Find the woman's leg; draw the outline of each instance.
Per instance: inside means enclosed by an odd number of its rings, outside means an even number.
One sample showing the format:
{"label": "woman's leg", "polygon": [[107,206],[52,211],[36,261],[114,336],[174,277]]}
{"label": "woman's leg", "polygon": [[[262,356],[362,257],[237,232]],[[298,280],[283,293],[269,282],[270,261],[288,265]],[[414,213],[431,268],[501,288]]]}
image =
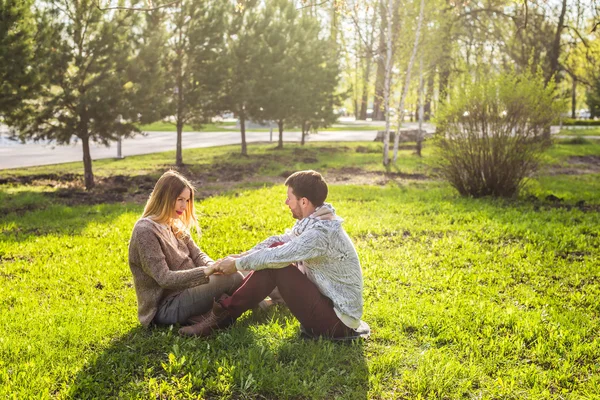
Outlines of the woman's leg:
{"label": "woman's leg", "polygon": [[154,319],[154,322],[161,325],[180,324],[186,324],[191,317],[202,315],[211,309],[214,300],[219,298],[223,293],[233,294],[240,285],[243,279],[242,274],[236,273],[231,275],[219,275],[215,274],[210,276],[209,283],[186,289],[172,299],[168,299],[165,303],[161,305]]}

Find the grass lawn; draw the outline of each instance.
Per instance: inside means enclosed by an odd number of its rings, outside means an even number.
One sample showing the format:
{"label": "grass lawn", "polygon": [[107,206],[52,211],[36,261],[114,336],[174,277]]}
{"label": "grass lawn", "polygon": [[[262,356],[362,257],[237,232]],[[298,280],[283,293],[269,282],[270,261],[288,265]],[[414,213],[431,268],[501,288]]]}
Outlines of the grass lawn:
{"label": "grass lawn", "polygon": [[[184,132],[200,131],[209,132],[220,132],[239,131],[235,122],[216,122],[203,125],[199,128],[195,128],[189,125],[185,125],[183,129]],[[319,131],[372,131],[385,129],[385,126],[363,125],[347,124],[337,123],[332,126],[327,128],[319,129]],[[140,129],[145,132],[160,131],[171,131],[176,132],[176,127],[174,124],[166,122],[158,122],[146,125],[141,125]],[[254,129],[246,129],[250,132],[267,132],[271,130],[268,128],[258,128]],[[284,127],[285,131],[290,132],[300,131],[300,128],[290,128]],[[278,132],[278,128],[276,126],[273,128],[274,132]]]}
{"label": "grass lawn", "polygon": [[559,135],[578,136],[583,136],[581,137],[590,136],[600,136],[600,127],[594,127],[590,128],[586,127],[582,128],[577,127],[573,127],[573,129],[562,129],[559,133]]}
{"label": "grass lawn", "polygon": [[[91,193],[82,192],[80,163],[0,172],[0,256],[0,398],[103,398],[362,399],[473,398],[496,399],[597,399],[600,392],[600,236],[600,143],[591,142],[578,145],[556,144],[544,156],[544,167],[517,200],[461,199],[448,185],[431,178],[429,148],[421,161],[407,148],[401,151],[398,166],[386,171],[380,164],[381,143],[311,143],[304,147],[288,144],[279,152],[266,145],[250,145],[248,159],[237,156],[238,146],[184,150],[185,172],[198,183],[201,199],[197,203],[203,233],[197,243],[214,258],[243,251],[264,238],[294,224],[285,204],[284,175],[299,168],[314,168],[324,172],[330,183],[330,198],[357,247],[364,273],[365,320],[372,328],[371,340],[344,345],[300,340],[298,323],[285,308],[245,314],[234,328],[207,339],[179,338],[176,328],[142,329],[137,321],[135,292],[127,261],[128,239],[155,178],[173,163],[174,152],[94,162],[98,185]],[[550,193],[563,201],[545,200]]]}

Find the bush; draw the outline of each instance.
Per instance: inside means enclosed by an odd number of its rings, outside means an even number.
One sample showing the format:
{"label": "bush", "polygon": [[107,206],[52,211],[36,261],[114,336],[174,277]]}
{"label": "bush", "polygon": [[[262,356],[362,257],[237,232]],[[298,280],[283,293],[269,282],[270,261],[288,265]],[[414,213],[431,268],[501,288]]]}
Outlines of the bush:
{"label": "bush", "polygon": [[564,106],[564,102],[555,100],[553,95],[555,87],[551,84],[544,88],[542,75],[527,73],[520,75],[513,73],[506,73],[468,83],[452,93],[452,100],[442,106],[437,119],[437,130],[435,143],[438,151],[439,169],[442,176],[464,196],[480,197],[484,196],[511,197],[517,194],[525,179],[537,169],[540,154],[550,143],[550,125]]}

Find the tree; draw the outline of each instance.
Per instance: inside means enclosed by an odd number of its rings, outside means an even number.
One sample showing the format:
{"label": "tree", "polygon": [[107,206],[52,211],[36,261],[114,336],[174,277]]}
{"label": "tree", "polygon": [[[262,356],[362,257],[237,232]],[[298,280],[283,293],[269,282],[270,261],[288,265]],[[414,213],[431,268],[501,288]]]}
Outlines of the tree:
{"label": "tree", "polygon": [[33,97],[36,88],[37,78],[35,71],[30,66],[34,64],[35,50],[34,44],[35,20],[31,10],[32,2],[21,0],[7,0],[0,2],[0,117],[7,117],[19,103],[26,99]]}
{"label": "tree", "polygon": [[226,62],[225,67],[226,75],[223,92],[220,100],[221,108],[232,112],[239,118],[241,138],[241,154],[247,157],[246,128],[246,122],[256,111],[256,100],[258,93],[256,87],[262,61],[258,54],[260,46],[265,44],[260,36],[268,20],[259,18],[258,8],[255,2],[249,2],[236,13],[231,13],[230,27],[226,42]]}
{"label": "tree", "polygon": [[[85,185],[90,190],[94,185],[94,180],[90,150],[90,140],[107,144],[119,137],[131,135],[137,129],[127,117],[133,111],[129,109],[127,70],[133,52],[132,37],[137,19],[135,15],[123,12],[105,13],[99,10],[91,0],[74,2],[67,0],[46,0],[41,7],[55,18],[53,28],[57,35],[48,52],[52,56],[45,59],[37,59],[36,63],[46,63],[53,72],[46,86],[37,99],[28,102],[20,108],[14,119],[21,138],[46,139],[54,140],[60,144],[69,143],[74,136],[82,141]],[[119,114],[126,118],[120,120]]]}
{"label": "tree", "polygon": [[5,0],[0,2],[0,119],[9,125],[16,126],[24,111],[30,106],[26,103],[33,101],[45,90],[44,85],[49,82],[50,77],[58,72],[51,67],[56,63],[58,55],[56,44],[60,33],[52,23],[52,15],[49,10],[37,9],[33,8],[33,0]]}
{"label": "tree", "polygon": [[304,145],[306,135],[310,130],[330,125],[337,119],[334,109],[340,102],[339,96],[335,94],[339,80],[338,52],[329,40],[319,38],[320,25],[312,16],[303,15],[298,22],[294,42],[298,45],[298,50],[295,54],[296,58],[293,62],[296,66],[294,75],[290,77],[294,86],[289,96],[292,102],[290,122],[300,126],[302,131],[301,144]]}
{"label": "tree", "polygon": [[420,9],[413,47],[408,66],[406,71],[405,80],[398,110],[398,121],[396,133],[394,140],[393,161],[396,162],[397,158],[399,144],[400,128],[404,120],[404,106],[410,82],[411,74],[419,44],[422,22],[423,24],[425,2],[422,0],[420,2]]}
{"label": "tree", "polygon": [[590,109],[591,118],[600,117],[600,77],[595,80],[592,87],[587,91],[586,96],[586,101]]}
{"label": "tree", "polygon": [[183,128],[186,123],[198,126],[210,120],[219,110],[219,100],[226,75],[225,62],[225,36],[231,6],[226,2],[215,0],[183,0],[175,6],[165,9],[156,10],[147,16],[141,49],[134,64],[136,103],[136,108],[140,111],[144,124],[167,117],[174,122],[176,129],[176,166],[183,166],[182,137]]}
{"label": "tree", "polygon": [[[279,138],[277,149],[283,148],[283,133],[285,121],[293,118],[293,108],[296,103],[295,97],[299,88],[299,77],[302,73],[299,68],[298,61],[302,59],[304,51],[311,51],[301,45],[298,29],[299,13],[291,1],[284,0],[271,0],[266,3],[266,7],[261,19],[262,26],[261,30],[263,39],[261,47],[257,50],[260,54],[262,75],[256,81],[256,93],[261,95],[257,98],[256,107],[251,111],[258,119],[277,121]],[[310,9],[306,9],[308,16],[310,19]]]}
{"label": "tree", "polygon": [[385,2],[386,16],[385,20],[386,32],[385,30],[386,47],[384,92],[385,122],[385,129],[383,143],[383,165],[386,166],[389,164],[389,143],[390,121],[390,103],[392,80],[392,67],[393,63],[392,56],[392,46],[393,42],[392,35],[392,22],[393,0],[381,0]]}

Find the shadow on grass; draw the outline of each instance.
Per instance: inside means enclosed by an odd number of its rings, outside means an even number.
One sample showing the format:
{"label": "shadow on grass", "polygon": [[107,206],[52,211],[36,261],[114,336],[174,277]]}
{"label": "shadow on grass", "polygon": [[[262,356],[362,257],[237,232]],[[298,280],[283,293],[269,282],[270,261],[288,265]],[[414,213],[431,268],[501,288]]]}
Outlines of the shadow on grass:
{"label": "shadow on grass", "polygon": [[259,313],[259,322],[255,316],[241,319],[232,329],[220,332],[207,339],[183,338],[178,336],[176,327],[146,329],[138,326],[115,340],[81,370],[63,395],[69,398],[87,399],[104,398],[145,398],[149,397],[174,398],[184,397],[215,398],[258,398],[262,399],[301,398],[341,398],[367,400],[369,382],[363,341],[341,344],[323,340],[313,341],[301,339],[299,334],[275,338],[264,330],[284,328],[290,323],[289,312],[281,310],[270,311],[270,321],[264,321],[264,313]]}
{"label": "shadow on grass", "polygon": [[0,216],[0,239],[7,242],[24,242],[34,237],[38,238],[49,235],[66,235],[70,236],[81,235],[90,224],[105,224],[109,226],[124,214],[132,212],[141,213],[141,206],[134,204],[101,204],[82,206],[70,206],[62,204],[57,204],[45,198],[43,193],[32,191],[24,191],[14,194],[6,194],[0,188],[0,198],[2,202],[0,209],[4,214]]}

